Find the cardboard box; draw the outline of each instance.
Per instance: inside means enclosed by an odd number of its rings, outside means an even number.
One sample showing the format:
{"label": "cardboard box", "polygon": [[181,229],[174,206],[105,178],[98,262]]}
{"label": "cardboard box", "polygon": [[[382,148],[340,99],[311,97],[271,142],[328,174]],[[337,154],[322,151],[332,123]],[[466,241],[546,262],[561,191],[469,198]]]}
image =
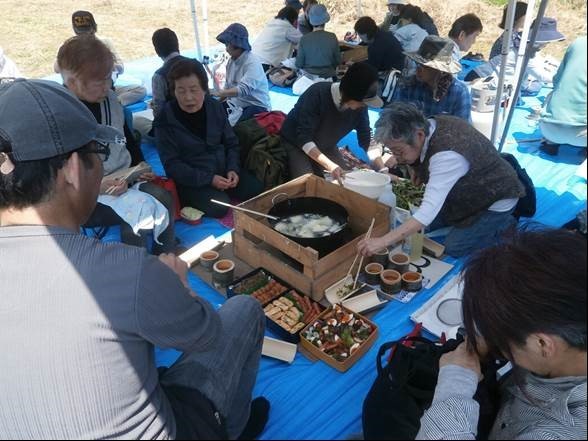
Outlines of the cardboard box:
{"label": "cardboard box", "polygon": [[357,252],[357,245],[368,229],[372,218],[375,218],[372,236],[377,237],[386,233],[389,228],[389,217],[390,207],[311,174],[307,174],[279,186],[241,204],[241,207],[264,213],[268,212],[272,206],[272,199],[282,192],[290,198],[309,196],[325,198],[340,204],[347,210],[349,217],[350,238],[345,244],[329,254],[320,258],[318,252],[311,248],[302,246],[273,229],[265,218],[244,212],[234,211],[235,228],[233,232],[234,256],[253,266],[266,268],[299,292],[310,296],[318,302],[323,298],[325,289],[345,276]]}
{"label": "cardboard box", "polygon": [[365,354],[377,338],[378,333],[378,329],[376,325],[365,317],[342,306],[336,305],[325,310],[317,320],[322,320],[336,307],[348,314],[352,314],[356,319],[360,319],[371,326],[373,330],[369,337],[361,343],[358,349],[354,352],[344,361],[339,361],[324,352],[305,338],[305,334],[309,328],[314,324],[312,323],[303,329],[300,335],[300,344],[307,352],[318,359],[322,360],[330,366],[342,372],[346,371]]}
{"label": "cardboard box", "polygon": [[343,63],[352,62],[358,62],[367,60],[368,56],[368,46],[364,45],[351,44],[340,40],[339,45],[341,53],[341,58]]}

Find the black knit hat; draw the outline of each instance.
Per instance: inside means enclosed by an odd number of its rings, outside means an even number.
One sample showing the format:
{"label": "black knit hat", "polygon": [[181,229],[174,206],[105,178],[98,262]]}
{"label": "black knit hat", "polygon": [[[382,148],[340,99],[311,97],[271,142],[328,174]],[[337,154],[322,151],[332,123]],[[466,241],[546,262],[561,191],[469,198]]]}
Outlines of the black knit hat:
{"label": "black knit hat", "polygon": [[378,72],[376,68],[364,62],[358,62],[351,65],[341,80],[340,85],[340,90],[345,99],[350,99],[358,101],[362,101],[371,107],[382,107],[384,102],[377,96],[378,88]]}
{"label": "black knit hat", "polygon": [[72,26],[76,35],[84,34],[98,31],[97,30],[97,25],[93,16],[89,11],[79,10],[72,13]]}

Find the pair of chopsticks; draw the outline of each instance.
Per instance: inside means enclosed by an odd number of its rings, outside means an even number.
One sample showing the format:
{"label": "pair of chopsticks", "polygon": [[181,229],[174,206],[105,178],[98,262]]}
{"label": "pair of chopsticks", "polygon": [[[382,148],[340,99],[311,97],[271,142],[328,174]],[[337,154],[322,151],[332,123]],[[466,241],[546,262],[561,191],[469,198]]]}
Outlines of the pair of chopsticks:
{"label": "pair of chopsticks", "polygon": [[[362,255],[360,259],[359,265],[355,276],[353,285],[353,289],[355,289],[360,272],[362,267],[364,256]],[[365,236],[365,239],[369,239],[375,223],[375,218],[372,218],[371,223]],[[352,274],[352,270],[359,256],[359,253],[357,253],[352,264],[349,269],[346,277]]]}
{"label": "pair of chopsticks", "polygon": [[[118,180],[122,181],[126,181],[137,169],[141,164],[141,162],[130,169],[126,175],[122,178]],[[112,185],[106,190],[105,194],[110,195],[115,191],[118,186],[119,185]]]}

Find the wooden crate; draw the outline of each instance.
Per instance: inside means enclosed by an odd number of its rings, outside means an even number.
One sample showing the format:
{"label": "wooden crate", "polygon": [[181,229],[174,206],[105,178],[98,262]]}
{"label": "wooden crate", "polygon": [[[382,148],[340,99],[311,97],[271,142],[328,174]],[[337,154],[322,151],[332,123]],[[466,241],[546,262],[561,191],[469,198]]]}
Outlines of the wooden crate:
{"label": "wooden crate", "polygon": [[339,45],[341,53],[341,57],[342,63],[353,62],[358,62],[367,60],[368,56],[368,47],[364,45],[360,45],[350,44],[340,40]]}
{"label": "wooden crate", "polygon": [[373,217],[375,221],[372,236],[381,236],[389,230],[389,207],[352,191],[326,181],[312,174],[307,174],[277,187],[243,203],[239,206],[267,214],[272,206],[272,199],[281,192],[292,198],[307,196],[325,198],[340,204],[348,211],[352,240],[329,254],[320,258],[317,251],[294,242],[272,228],[265,218],[234,210],[235,229],[233,233],[233,244],[235,256],[252,266],[265,268],[299,291],[319,302],[323,297],[325,289],[341,278],[345,276],[357,252],[357,245],[362,236],[368,229]]}

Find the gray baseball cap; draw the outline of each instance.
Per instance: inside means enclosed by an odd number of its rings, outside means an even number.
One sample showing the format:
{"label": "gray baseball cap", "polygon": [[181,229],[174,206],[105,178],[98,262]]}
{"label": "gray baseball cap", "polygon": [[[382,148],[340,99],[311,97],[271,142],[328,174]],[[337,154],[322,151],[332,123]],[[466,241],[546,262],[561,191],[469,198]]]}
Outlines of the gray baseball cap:
{"label": "gray baseball cap", "polygon": [[93,140],[104,144],[124,142],[124,134],[113,127],[99,124],[93,114],[79,99],[63,86],[55,82],[43,80],[29,80],[20,78],[10,83],[0,85],[0,136],[12,145],[11,157],[17,161],[39,160],[53,157],[79,149]]}

